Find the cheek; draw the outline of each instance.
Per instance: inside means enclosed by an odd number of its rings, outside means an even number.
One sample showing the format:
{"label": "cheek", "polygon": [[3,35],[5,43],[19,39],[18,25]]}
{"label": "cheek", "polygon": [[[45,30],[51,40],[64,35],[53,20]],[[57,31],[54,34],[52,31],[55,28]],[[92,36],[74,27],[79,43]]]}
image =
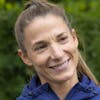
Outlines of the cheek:
{"label": "cheek", "polygon": [[64,45],[63,48],[64,52],[72,57],[75,62],[77,63],[78,59],[78,50],[75,45],[74,42],[70,42],[70,43]]}
{"label": "cheek", "polygon": [[37,55],[32,55],[34,56],[30,58],[32,58],[32,63],[36,65],[37,66],[41,66],[39,67],[43,66],[42,67],[47,65],[46,62],[47,64],[48,56],[45,54],[35,54]]}
{"label": "cheek", "polygon": [[76,52],[77,49],[73,42],[70,42],[64,45],[63,46],[63,50],[65,51],[74,52],[72,53]]}

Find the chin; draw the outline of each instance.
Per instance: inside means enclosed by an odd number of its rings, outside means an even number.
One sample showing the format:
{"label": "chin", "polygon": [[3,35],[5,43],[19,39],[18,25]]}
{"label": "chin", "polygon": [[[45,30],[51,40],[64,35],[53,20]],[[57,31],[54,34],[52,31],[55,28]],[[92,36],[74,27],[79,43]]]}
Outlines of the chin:
{"label": "chin", "polygon": [[71,80],[72,76],[73,78],[73,73],[68,73],[64,75],[60,75],[53,77],[53,81],[57,82],[58,83],[67,82],[65,81]]}

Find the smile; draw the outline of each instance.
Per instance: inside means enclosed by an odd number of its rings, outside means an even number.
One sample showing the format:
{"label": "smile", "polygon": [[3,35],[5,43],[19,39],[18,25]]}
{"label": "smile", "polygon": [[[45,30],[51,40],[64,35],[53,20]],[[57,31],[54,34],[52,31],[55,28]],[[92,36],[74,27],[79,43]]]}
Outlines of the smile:
{"label": "smile", "polygon": [[67,60],[59,64],[54,65],[49,67],[49,68],[56,69],[60,70],[67,67],[70,59]]}

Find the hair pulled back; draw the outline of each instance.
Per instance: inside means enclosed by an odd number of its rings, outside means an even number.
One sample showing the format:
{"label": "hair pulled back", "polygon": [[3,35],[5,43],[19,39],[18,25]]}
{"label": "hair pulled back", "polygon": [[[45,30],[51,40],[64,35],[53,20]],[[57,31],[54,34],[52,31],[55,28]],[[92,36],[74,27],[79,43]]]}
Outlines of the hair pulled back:
{"label": "hair pulled back", "polygon": [[[16,39],[20,48],[23,52],[23,53],[27,53],[27,52],[24,45],[24,39],[25,39],[24,35],[24,31],[25,27],[29,25],[35,18],[40,16],[41,17],[46,16],[48,14],[53,14],[53,15],[61,17],[65,22],[66,24],[69,28],[71,31],[71,26],[66,15],[65,16],[65,12],[63,8],[57,6],[57,5],[47,2],[47,0],[31,0],[25,5],[24,9],[19,16],[16,22],[15,27],[15,33]],[[78,63],[77,68],[78,77],[81,79],[82,74],[85,74],[86,75],[91,79],[97,84],[98,84],[98,82],[93,74],[83,59],[79,51],[78,50],[79,59]]]}

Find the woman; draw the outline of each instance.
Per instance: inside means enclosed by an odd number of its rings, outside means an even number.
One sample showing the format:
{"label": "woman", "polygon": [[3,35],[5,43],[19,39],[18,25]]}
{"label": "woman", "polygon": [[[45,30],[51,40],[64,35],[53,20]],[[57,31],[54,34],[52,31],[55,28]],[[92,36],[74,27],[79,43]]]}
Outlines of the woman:
{"label": "woman", "polygon": [[99,100],[100,98],[100,87],[97,86],[98,82],[82,58],[78,50],[78,41],[75,30],[71,28],[70,24],[67,17],[66,18],[65,13],[63,9],[57,6],[46,1],[40,0],[32,0],[26,5],[25,10],[21,13],[16,22],[15,28],[16,38],[20,48],[18,51],[19,56],[20,56],[24,63],[28,65],[30,67],[36,72],[36,74],[32,79],[29,84],[25,86],[21,95],[16,99],[19,100]]}

